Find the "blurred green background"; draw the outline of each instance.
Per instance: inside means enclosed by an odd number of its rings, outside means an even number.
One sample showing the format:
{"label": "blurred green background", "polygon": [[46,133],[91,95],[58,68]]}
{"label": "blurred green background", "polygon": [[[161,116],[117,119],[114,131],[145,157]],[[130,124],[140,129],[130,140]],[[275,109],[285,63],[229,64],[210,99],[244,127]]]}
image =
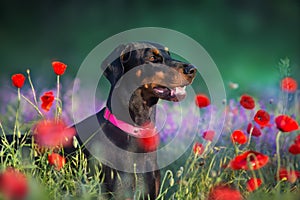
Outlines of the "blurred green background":
{"label": "blurred green background", "polygon": [[2,82],[9,81],[11,73],[25,72],[27,68],[31,69],[35,77],[52,80],[54,86],[54,76],[50,65],[53,60],[60,60],[68,64],[68,75],[74,76],[86,56],[94,47],[107,38],[122,31],[134,28],[151,26],[169,28],[183,33],[198,41],[209,53],[217,65],[226,85],[231,81],[240,84],[240,93],[251,89],[263,92],[266,88],[274,88],[278,83],[280,76],[277,65],[280,58],[289,57],[292,65],[292,76],[300,81],[300,0],[275,0],[271,1],[255,0],[251,1],[237,0],[220,1],[204,0],[179,1],[175,0],[153,0],[149,1],[137,0],[117,0],[87,1],[73,0],[34,1],[0,0],[0,75]]}

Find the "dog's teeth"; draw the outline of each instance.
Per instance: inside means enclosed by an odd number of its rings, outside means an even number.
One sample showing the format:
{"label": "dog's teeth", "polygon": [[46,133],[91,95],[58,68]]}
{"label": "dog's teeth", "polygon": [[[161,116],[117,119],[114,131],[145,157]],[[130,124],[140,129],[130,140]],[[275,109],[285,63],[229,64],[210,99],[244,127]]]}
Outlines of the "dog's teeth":
{"label": "dog's teeth", "polygon": [[176,87],[175,90],[175,95],[182,95],[186,94],[185,87]]}
{"label": "dog's teeth", "polygon": [[173,96],[176,94],[176,88],[174,91],[173,89],[169,92],[171,92],[170,95]]}

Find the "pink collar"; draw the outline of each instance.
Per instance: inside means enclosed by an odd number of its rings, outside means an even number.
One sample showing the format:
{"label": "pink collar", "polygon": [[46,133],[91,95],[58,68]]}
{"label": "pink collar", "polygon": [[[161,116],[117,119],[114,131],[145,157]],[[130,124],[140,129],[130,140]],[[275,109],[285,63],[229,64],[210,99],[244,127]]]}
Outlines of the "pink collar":
{"label": "pink collar", "polygon": [[115,126],[122,130],[123,131],[128,133],[133,136],[138,137],[143,137],[147,136],[147,137],[152,135],[153,134],[149,135],[149,133],[150,131],[154,133],[157,132],[152,130],[155,130],[155,126],[151,125],[149,125],[142,127],[137,127],[120,120],[117,119],[115,115],[112,114],[108,108],[105,109],[104,118],[107,120]]}

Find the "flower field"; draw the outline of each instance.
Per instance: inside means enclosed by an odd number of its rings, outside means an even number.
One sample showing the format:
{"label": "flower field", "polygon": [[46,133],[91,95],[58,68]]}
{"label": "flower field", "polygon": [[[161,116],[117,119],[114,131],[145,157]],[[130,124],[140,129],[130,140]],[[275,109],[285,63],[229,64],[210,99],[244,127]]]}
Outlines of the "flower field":
{"label": "flower field", "polygon": [[[223,200],[289,199],[294,200],[300,199],[300,131],[299,127],[300,97],[297,82],[289,73],[290,67],[287,60],[281,60],[279,68],[283,78],[276,83],[279,98],[269,99],[258,99],[255,94],[242,94],[233,98],[224,100],[225,110],[220,112],[212,105],[208,94],[197,94],[194,98],[196,103],[190,108],[186,108],[187,112],[182,114],[183,121],[178,122],[176,106],[167,103],[161,102],[163,108],[175,114],[167,116],[165,126],[160,133],[160,145],[165,145],[171,140],[178,129],[184,132],[190,132],[194,131],[185,123],[193,118],[193,112],[189,112],[195,105],[200,115],[200,126],[193,143],[189,147],[185,154],[172,164],[161,170],[162,183],[158,199]],[[88,166],[88,162],[76,140],[71,140],[76,132],[72,126],[72,115],[70,105],[70,88],[66,88],[61,80],[67,69],[67,65],[58,61],[52,62],[53,72],[57,75],[56,88],[37,92],[28,69],[25,75],[21,73],[12,75],[6,82],[13,85],[12,91],[2,91],[8,94],[4,100],[5,104],[1,105],[0,124],[1,141],[0,168],[0,199],[12,200],[17,199],[103,199],[101,188],[102,181],[99,175],[101,171],[97,166],[93,169]],[[78,150],[76,154],[65,155],[63,147],[74,145]],[[207,128],[207,124],[212,115],[214,122],[211,130]],[[222,133],[212,129],[221,125]],[[99,100],[98,105],[106,105],[103,101]],[[220,122],[222,118],[226,119],[224,125]],[[27,140],[33,135],[33,140]],[[135,194],[138,198],[139,191]]]}

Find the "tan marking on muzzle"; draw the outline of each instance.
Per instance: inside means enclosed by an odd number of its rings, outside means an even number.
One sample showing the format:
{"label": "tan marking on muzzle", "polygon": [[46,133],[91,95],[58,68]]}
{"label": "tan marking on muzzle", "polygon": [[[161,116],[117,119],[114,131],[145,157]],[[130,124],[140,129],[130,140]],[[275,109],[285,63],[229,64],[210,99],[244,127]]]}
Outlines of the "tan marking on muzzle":
{"label": "tan marking on muzzle", "polygon": [[155,72],[155,77],[159,78],[160,79],[164,79],[165,77],[165,76],[164,72],[160,71],[159,72]]}

